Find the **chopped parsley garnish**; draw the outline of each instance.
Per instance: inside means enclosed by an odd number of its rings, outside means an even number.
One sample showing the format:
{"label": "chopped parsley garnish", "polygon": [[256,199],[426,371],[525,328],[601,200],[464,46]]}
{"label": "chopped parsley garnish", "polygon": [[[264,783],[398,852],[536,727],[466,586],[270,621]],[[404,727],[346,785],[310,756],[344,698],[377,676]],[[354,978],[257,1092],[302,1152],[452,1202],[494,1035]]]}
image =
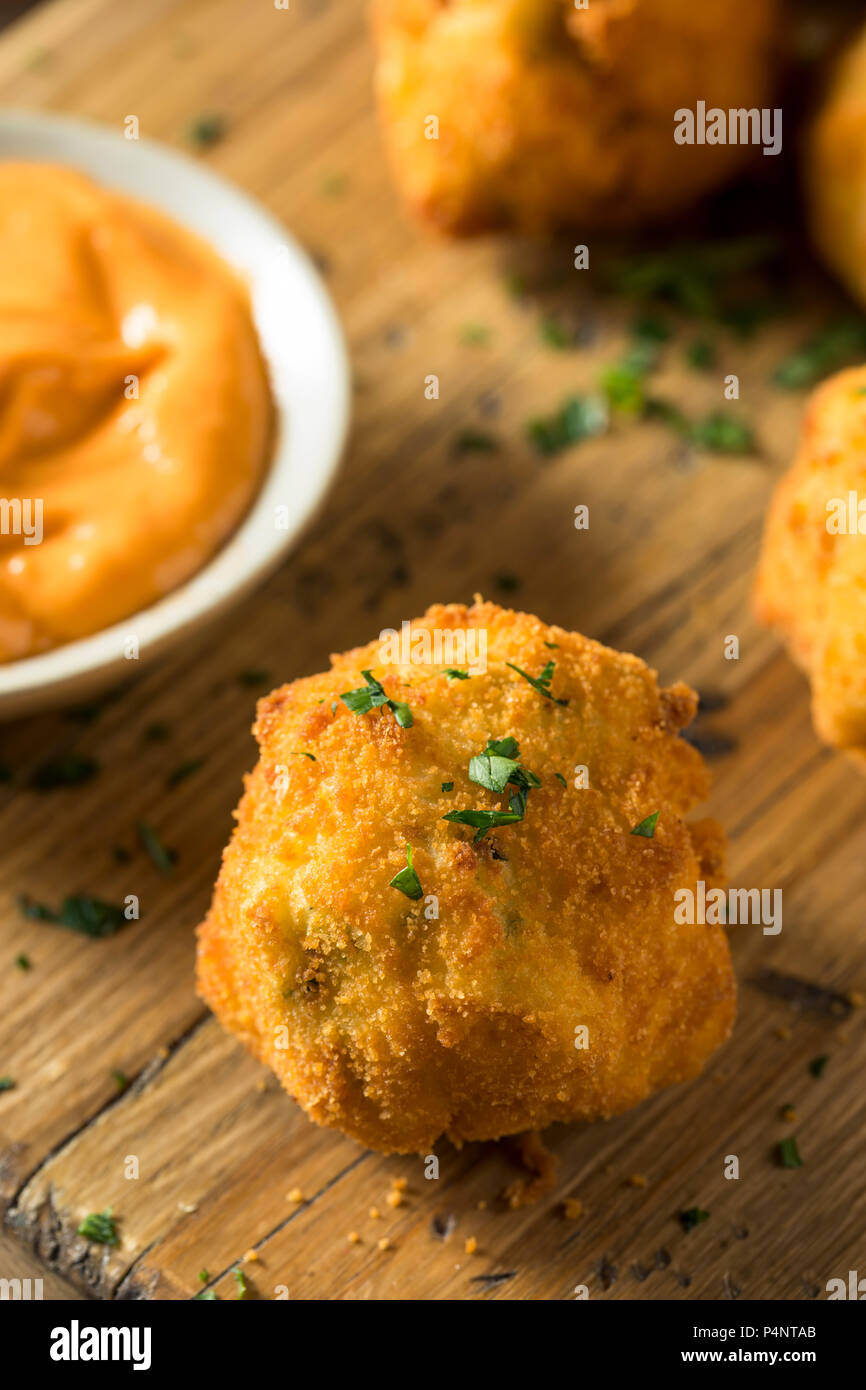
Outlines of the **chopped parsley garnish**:
{"label": "chopped parsley garnish", "polygon": [[447,821],[467,825],[477,830],[472,843],[478,842],[490,829],[520,822],[524,818],[529,791],[541,785],[540,779],[518,761],[519,745],[512,736],[490,741],[482,753],[473,757],[469,765],[469,779],[488,790],[501,794],[510,786],[515,789],[509,794],[509,811],[479,810],[466,810],[450,812],[442,818]]}
{"label": "chopped parsley garnish", "polygon": [[539,337],[546,346],[556,350],[564,350],[573,346],[575,342],[575,335],[564,326],[560,319],[550,314],[544,316],[539,323]]}
{"label": "chopped parsley garnish", "polygon": [[461,343],[468,346],[485,346],[490,340],[490,329],[481,323],[467,323],[460,328],[459,339]]}
{"label": "chopped parsley garnish", "polygon": [[799,1153],[795,1136],[789,1136],[779,1142],[778,1150],[781,1166],[791,1169],[803,1166],[803,1161]]}
{"label": "chopped parsley garnish", "polygon": [[476,834],[473,838],[473,842],[477,842],[490,830],[499,826],[517,823],[523,819],[523,813],[513,811],[509,812],[478,810],[453,811],[442,818],[448,821],[463,824],[476,829]]}
{"label": "chopped parsley garnish", "polygon": [[809,1065],[810,1074],[817,1079],[821,1077],[829,1059],[829,1055],[821,1055],[812,1059]]}
{"label": "chopped parsley garnish", "polygon": [[651,252],[621,259],[612,266],[611,280],[619,292],[645,300],[664,300],[687,315],[727,321],[735,310],[731,303],[731,292],[742,295],[742,281],[745,273],[756,270],[776,256],[779,247],[773,237],[751,236],[731,241],[682,244],[660,252]]}
{"label": "chopped parsley garnish", "polygon": [[468,671],[460,668],[450,667],[445,667],[443,673],[448,679],[465,680],[470,678]]}
{"label": "chopped parsley garnish", "polygon": [[658,810],[645,818],[630,831],[631,835],[649,838],[653,838],[660,813]]}
{"label": "chopped parsley garnish", "polygon": [[543,645],[550,649],[559,649],[559,644],[554,642],[543,641]]}
{"label": "chopped parsley garnish", "polygon": [[453,781],[441,782],[441,791],[444,793],[450,793],[453,789],[455,785]]}
{"label": "chopped parsley garnish", "polygon": [[565,777],[561,773],[557,772],[554,775],[555,779],[559,781],[562,785],[562,786],[567,788],[568,784]]}
{"label": "chopped parsley garnish", "polygon": [[514,592],[520,589],[522,581],[519,576],[509,572],[501,572],[493,576],[493,582],[497,589],[505,593]]}
{"label": "chopped parsley garnish", "polygon": [[866,349],[866,320],[845,319],[832,323],[811,338],[797,351],[780,362],[772,376],[773,383],[788,390],[811,386],[850,361],[861,357]]}
{"label": "chopped parsley garnish", "polygon": [[611,409],[624,413],[636,415],[643,414],[646,408],[646,396],[644,382],[647,368],[639,362],[626,359],[623,362],[606,367],[600,375],[599,384]]}
{"label": "chopped parsley garnish", "polygon": [[693,422],[690,431],[691,440],[699,447],[712,452],[738,454],[755,452],[755,441],[753,433],[749,425],[719,410],[699,421]]}
{"label": "chopped parsley garnish", "polygon": [[345,193],[348,187],[348,179],[346,175],[341,173],[335,173],[327,176],[322,180],[321,188],[323,195],[331,197],[340,197]]}
{"label": "chopped parsley garnish", "polygon": [[18,969],[24,971],[28,971],[32,968],[32,964],[28,956],[23,953],[19,953],[15,959],[15,964]]}
{"label": "chopped parsley garnish", "polygon": [[377,707],[386,706],[392,711],[399,726],[407,729],[413,725],[412,712],[407,704],[389,698],[380,682],[374,678],[369,670],[361,670],[367,685],[341,694],[339,698],[353,714],[365,714]]}
{"label": "chopped parsley garnish", "polygon": [[537,677],[533,677],[519,667],[509,661],[505,664],[515,671],[544,697],[561,706],[566,706],[569,702],[567,698],[557,698],[553,696],[549,689],[555,669],[555,662],[551,658]]}
{"label": "chopped parsley garnish", "polygon": [[193,121],[189,128],[189,138],[196,147],[201,149],[208,148],[219,142],[226,135],[227,125],[224,116],[214,113],[208,113],[200,116]]}
{"label": "chopped parsley garnish", "polygon": [[141,821],[137,826],[139,836],[144,847],[159,871],[166,875],[170,875],[173,871],[176,860],[176,853],[165,846],[151,826],[147,822]]}
{"label": "chopped parsley garnish", "polygon": [[454,448],[457,453],[490,453],[499,452],[500,444],[497,438],[490,433],[470,428],[466,428],[457,435],[454,441]]}
{"label": "chopped parsley garnish", "polygon": [[112,1072],[112,1077],[119,1093],[123,1093],[130,1085],[128,1077],[121,1070],[115,1069]]}
{"label": "chopped parsley garnish", "polygon": [[678,1212],[678,1218],[685,1232],[690,1232],[698,1225],[709,1219],[710,1213],[707,1211],[698,1207],[694,1207]]}
{"label": "chopped parsley garnish", "polygon": [[64,898],[58,911],[31,899],[26,895],[21,895],[18,900],[19,907],[23,914],[31,919],[63,926],[92,938],[106,938],[114,935],[127,921],[124,909],[87,895],[70,895]]}
{"label": "chopped parsley garnish", "polygon": [[42,791],[63,787],[79,785],[90,780],[98,772],[99,764],[95,759],[86,755],[68,753],[56,759],[45,762],[36,768],[31,779],[31,786]]}
{"label": "chopped parsley garnish", "polygon": [[475,756],[470,760],[468,774],[471,781],[493,792],[502,793],[510,783],[520,791],[526,792],[541,785],[537,776],[521,766],[516,757],[518,746],[513,737],[489,743],[483,753]]}
{"label": "chopped parsley garnish", "polygon": [[0,1079],[0,1092],[8,1091],[14,1089],[16,1085],[15,1081],[10,1076],[2,1076]]}
{"label": "chopped parsley garnish", "polygon": [[240,684],[249,687],[257,687],[268,683],[272,678],[271,672],[263,668],[248,668],[238,673],[238,680]]}
{"label": "chopped parsley garnish", "polygon": [[423,895],[423,890],[419,879],[413,865],[413,851],[411,846],[406,844],[407,867],[400,871],[389,881],[389,885],[395,888],[413,901],[419,900]]}
{"label": "chopped parsley garnish", "polygon": [[541,456],[551,456],[571,445],[604,433],[609,423],[608,405],[604,397],[595,395],[569,397],[558,411],[549,416],[532,419],[526,424],[527,437]]}
{"label": "chopped parsley garnish", "polygon": [[316,756],[306,750],[291,750],[292,755],[304,757],[313,762],[317,761]]}
{"label": "chopped parsley garnish", "polygon": [[166,785],[170,789],[180,784],[204,765],[205,759],[201,757],[195,757],[186,760],[175,767],[168,775]]}
{"label": "chopped parsley garnish", "polygon": [[694,340],[686,349],[685,357],[689,366],[696,370],[707,370],[714,365],[716,358],[715,346],[706,339]]}
{"label": "chopped parsley garnish", "polygon": [[108,1207],[105,1211],[98,1213],[92,1213],[85,1217],[77,1229],[79,1234],[94,1243],[117,1246],[119,1241],[116,1223],[112,1216],[112,1209]]}
{"label": "chopped parsley garnish", "polygon": [[648,314],[644,314],[635,319],[631,326],[631,331],[634,338],[641,342],[660,343],[668,341],[671,336],[671,330],[669,324],[658,316]]}
{"label": "chopped parsley garnish", "polygon": [[201,1283],[205,1284],[209,1282],[210,1276],[208,1270],[204,1268],[199,1271],[198,1278]]}
{"label": "chopped parsley garnish", "polygon": [[238,1288],[238,1292],[237,1297],[239,1300],[244,1299],[247,1293],[247,1287],[244,1274],[240,1267],[236,1267],[233,1272]]}
{"label": "chopped parsley garnish", "polygon": [[193,1296],[193,1301],[218,1301],[217,1295],[214,1290],[200,1292]]}

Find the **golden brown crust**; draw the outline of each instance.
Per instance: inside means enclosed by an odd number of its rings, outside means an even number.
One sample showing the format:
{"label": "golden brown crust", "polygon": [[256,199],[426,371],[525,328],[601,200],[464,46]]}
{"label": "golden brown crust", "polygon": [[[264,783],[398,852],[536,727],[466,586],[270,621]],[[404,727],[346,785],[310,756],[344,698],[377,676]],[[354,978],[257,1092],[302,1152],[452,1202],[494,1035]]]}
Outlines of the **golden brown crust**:
{"label": "golden brown crust", "polygon": [[[756,605],[761,621],[780,627],[794,659],[808,674],[812,684],[813,718],[817,732],[826,742],[857,755],[858,764],[866,750],[866,534],[835,531],[834,509],[848,526],[849,494],[866,501],[866,366],[843,371],[822,384],[807,403],[800,448],[793,465],[777,486],[767,517],[756,587]],[[832,508],[833,502],[844,504],[844,511]]]}
{"label": "golden brown crust", "polygon": [[[532,232],[564,225],[618,227],[667,218],[727,178],[755,153],[747,145],[676,145],[673,112],[701,101],[724,109],[766,106],[774,65],[778,11],[776,0],[716,0],[710,7],[685,0],[596,0],[579,11],[567,0],[374,0],[373,13],[378,44],[377,91],[392,162],[407,201],[418,214],[442,230],[463,235],[512,224]],[[430,117],[439,121],[433,138]]]}
{"label": "golden brown crust", "polygon": [[866,32],[865,28],[843,54],[832,75],[825,99],[809,132],[806,144],[805,172],[807,196],[806,204],[814,240],[826,261],[838,274],[861,304],[866,302]]}
{"label": "golden brown crust", "polygon": [[[278,1076],[311,1117],[386,1151],[426,1151],[442,1132],[457,1141],[492,1138],[565,1120],[614,1114],[663,1086],[694,1075],[728,1034],[734,1015],[734,986],[725,934],[719,927],[675,925],[673,891],[720,872],[723,839],[710,822],[691,829],[682,818],[707,792],[708,777],[698,752],[673,733],[693,712],[694,695],[681,685],[663,692],[645,663],[526,615],[481,603],[433,607],[411,626],[412,635],[459,630],[487,633],[487,670],[466,680],[449,680],[436,664],[384,665],[381,641],[332,658],[331,671],[281,687],[260,703],[255,729],[262,755],[246,786],[209,915],[200,929],[199,988],[216,1013]],[[468,781],[468,762],[491,738],[516,737],[521,759],[543,782],[530,793],[524,821],[496,829],[474,845],[470,828],[441,819],[452,809],[502,807],[506,800]],[[363,683],[362,669],[371,669],[390,697],[409,702],[415,723],[401,729],[388,708],[354,716],[338,697]],[[426,898],[414,903],[388,883],[403,866],[408,843]],[[511,661],[535,675],[553,658],[552,692],[565,706],[547,700],[504,663]],[[654,839],[632,836],[630,830],[656,808],[661,811]],[[575,788],[575,767],[589,769],[589,788]],[[589,1048],[574,1046],[577,1026],[589,1028]]]}

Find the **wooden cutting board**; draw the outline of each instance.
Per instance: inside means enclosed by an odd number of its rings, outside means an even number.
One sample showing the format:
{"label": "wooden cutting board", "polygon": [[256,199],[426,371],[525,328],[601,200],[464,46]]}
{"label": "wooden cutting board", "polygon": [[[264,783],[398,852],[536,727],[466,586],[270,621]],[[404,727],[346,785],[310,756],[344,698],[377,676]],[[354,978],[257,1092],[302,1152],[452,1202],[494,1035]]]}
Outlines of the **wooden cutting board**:
{"label": "wooden cutting board", "polygon": [[[238,1297],[234,1269],[242,1259],[251,1297],[375,1299],[569,1298],[584,1284],[593,1298],[811,1298],[862,1260],[866,1201],[861,1169],[866,1122],[862,1061],[866,1013],[848,1003],[866,989],[863,869],[866,852],[866,780],[813,737],[805,682],[750,612],[749,589],[768,492],[794,449],[803,397],[768,385],[772,365],[839,301],[812,269],[804,268],[805,308],[743,341],[718,333],[719,363],[710,373],[686,369],[681,349],[694,330],[666,346],[656,389],[695,416],[722,407],[722,375],[740,375],[741,407],[759,437],[758,454],[728,458],[686,449],[664,424],[617,423],[610,434],[542,460],[526,440],[525,422],[593,384],[600,364],[622,355],[632,309],[572,271],[568,246],[546,252],[584,345],[557,352],[538,330],[543,303],[507,294],[504,277],[536,253],[503,240],[455,245],[430,240],[407,222],[389,181],[370,99],[371,50],[359,5],[293,0],[289,11],[231,0],[158,0],[122,7],[109,0],[55,0],[0,39],[0,102],[90,116],[118,129],[136,113],[142,133],[189,149],[188,127],[204,113],[226,117],[226,138],[199,156],[264,201],[320,259],[344,320],[355,364],[355,423],[343,470],[316,525],[273,581],[204,638],[129,685],[91,718],[60,713],[0,727],[0,756],[14,776],[0,791],[0,1069],[17,1083],[0,1097],[0,1196],[5,1214],[0,1276],[23,1276],[36,1267],[95,1298],[189,1299],[204,1268],[220,1299]],[[381,1157],[312,1124],[206,1012],[193,991],[194,928],[206,907],[244,772],[256,755],[249,731],[256,697],[274,683],[324,668],[330,652],[360,643],[439,600],[468,600],[476,590],[639,654],[661,672],[724,699],[698,721],[717,773],[710,809],[730,830],[732,883],[784,889],[784,930],[774,937],[746,925],[731,933],[742,1003],[735,1035],[702,1076],[607,1124],[558,1128],[545,1137],[560,1166],[555,1188],[538,1204],[512,1211],[500,1197],[516,1169],[501,1146],[440,1147],[440,1178],[428,1182],[419,1159]],[[93,941],[20,915],[19,893],[52,903],[75,891],[116,901],[138,892],[143,917],[109,941]],[[85,785],[41,794],[28,785],[36,766],[70,749],[98,758],[100,772]],[[767,968],[821,986],[817,1007],[795,1006],[750,983]],[[117,1248],[89,1244],[75,1233],[84,1214],[111,1206],[120,1223]],[[135,826],[144,819],[178,855],[174,874],[163,878],[140,847]],[[805,1166],[780,1167],[777,1143],[794,1132]],[[467,430],[495,435],[498,452],[456,446]],[[710,1218],[686,1233],[676,1214],[698,1205]],[[590,505],[590,530],[574,530],[574,506]],[[393,1180],[407,1179],[403,1205],[388,1205]],[[202,765],[172,786],[172,772],[190,758]],[[724,1178],[725,1155],[739,1155],[740,1179]],[[424,399],[427,375],[440,376],[440,400]],[[723,659],[726,635],[739,636],[739,660]],[[583,1203],[578,1220],[563,1218],[564,1197]],[[819,1079],[808,1068],[815,1056],[830,1057]]]}

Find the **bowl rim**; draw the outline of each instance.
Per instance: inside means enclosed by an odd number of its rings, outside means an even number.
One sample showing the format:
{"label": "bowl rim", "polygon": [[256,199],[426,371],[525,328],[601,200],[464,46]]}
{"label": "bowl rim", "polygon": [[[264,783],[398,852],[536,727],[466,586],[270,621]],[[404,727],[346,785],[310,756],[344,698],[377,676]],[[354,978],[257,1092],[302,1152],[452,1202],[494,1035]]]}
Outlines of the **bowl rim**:
{"label": "bowl rim", "polygon": [[[166,204],[96,172],[93,165],[101,150],[123,151],[126,159],[143,161],[194,182],[217,205],[233,204],[239,217],[275,248],[288,248],[282,265],[289,273],[292,286],[306,297],[306,309],[318,317],[319,354],[323,365],[315,408],[319,411],[318,450],[312,468],[308,454],[303,459],[302,494],[284,529],[263,525],[298,470],[293,427],[299,416],[286,409],[285,385],[263,335],[257,298],[260,282],[250,284],[254,319],[275,405],[275,427],[269,464],[243,519],[206,564],[181,585],[152,604],[95,633],[35,655],[0,664],[0,714],[7,702],[24,707],[28,696],[45,705],[67,685],[81,686],[120,665],[131,672],[191,629],[223,614],[269,575],[292,548],[319,509],[339,467],[348,434],[351,408],[351,358],[333,300],[313,259],[282,222],[242,188],[191,157],[146,136],[128,142],[117,130],[90,120],[22,108],[8,108],[0,112],[0,160],[62,163],[155,208],[201,239],[244,276],[246,268],[231,261],[217,241]],[[17,136],[60,141],[56,151],[39,156],[3,148]],[[134,629],[139,659],[125,660],[123,642]],[[66,142],[77,141],[88,147],[78,162],[65,152]]]}

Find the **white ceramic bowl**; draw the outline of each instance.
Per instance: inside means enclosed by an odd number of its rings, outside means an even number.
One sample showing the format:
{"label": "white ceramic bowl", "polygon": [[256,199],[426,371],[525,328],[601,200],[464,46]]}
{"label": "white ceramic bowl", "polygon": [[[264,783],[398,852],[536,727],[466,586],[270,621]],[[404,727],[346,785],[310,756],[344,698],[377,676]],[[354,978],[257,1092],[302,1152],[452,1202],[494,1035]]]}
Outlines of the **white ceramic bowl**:
{"label": "white ceramic bowl", "polygon": [[[104,184],[154,205],[210,243],[246,280],[277,409],[277,434],[270,468],[248,515],[222,549],[192,579],[149,608],[87,638],[34,657],[0,665],[0,720],[81,698],[134,673],[148,658],[163,652],[239,600],[280,562],[316,509],[337,469],[348,426],[350,398],[349,364],[340,326],[329,295],[310,259],[283,226],[245,194],[195,161],[145,139],[128,140],[120,133],[85,122],[40,113],[0,111],[0,158],[52,162],[73,166]],[[124,660],[123,639],[132,631],[139,641],[139,660]],[[277,529],[274,519],[280,506],[288,507],[287,529]]]}

